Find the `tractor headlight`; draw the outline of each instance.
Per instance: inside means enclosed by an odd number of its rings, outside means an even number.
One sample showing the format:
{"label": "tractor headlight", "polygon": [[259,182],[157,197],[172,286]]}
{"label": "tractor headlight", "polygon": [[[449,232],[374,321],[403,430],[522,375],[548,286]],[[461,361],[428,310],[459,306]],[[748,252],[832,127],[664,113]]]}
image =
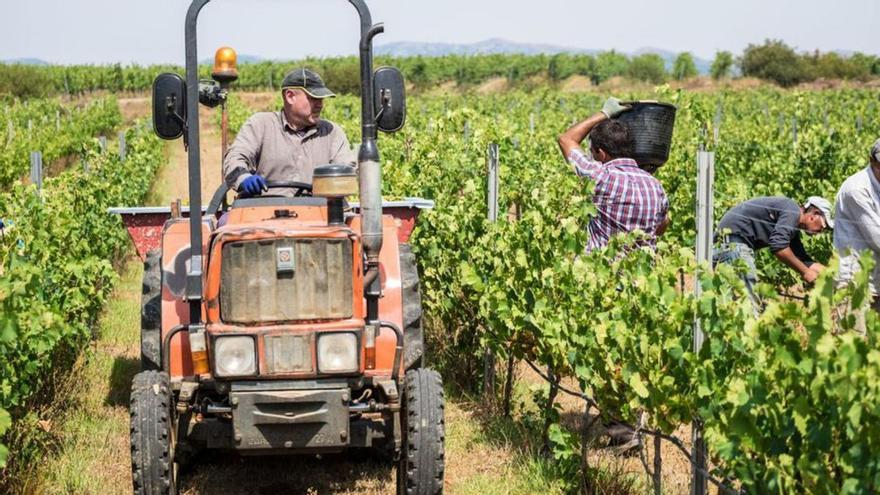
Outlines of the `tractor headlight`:
{"label": "tractor headlight", "polygon": [[228,337],[219,337],[215,340],[214,349],[216,376],[239,376],[254,375],[256,372],[256,363],[255,342],[253,338],[248,336],[232,336]]}
{"label": "tractor headlight", "polygon": [[337,333],[325,333],[319,334],[317,344],[318,371],[322,373],[334,373],[353,372],[358,371],[359,367],[358,358],[358,340],[355,333],[347,332],[341,332]]}

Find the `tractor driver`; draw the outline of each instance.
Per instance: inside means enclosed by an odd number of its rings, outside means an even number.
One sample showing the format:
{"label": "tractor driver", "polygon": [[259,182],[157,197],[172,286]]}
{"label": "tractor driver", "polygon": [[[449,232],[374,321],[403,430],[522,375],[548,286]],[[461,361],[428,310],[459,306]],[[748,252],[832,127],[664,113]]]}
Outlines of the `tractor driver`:
{"label": "tractor driver", "polygon": [[[256,196],[269,191],[267,181],[312,183],[312,174],[316,166],[330,163],[356,165],[356,157],[342,128],[334,123],[320,118],[325,98],[336,96],[326,86],[318,74],[306,68],[298,68],[289,72],[282,81],[283,109],[275,112],[259,112],[251,116],[242,127],[224,157],[223,168],[224,179],[228,187],[251,196]],[[273,195],[292,196],[297,191],[292,188],[272,188]]]}

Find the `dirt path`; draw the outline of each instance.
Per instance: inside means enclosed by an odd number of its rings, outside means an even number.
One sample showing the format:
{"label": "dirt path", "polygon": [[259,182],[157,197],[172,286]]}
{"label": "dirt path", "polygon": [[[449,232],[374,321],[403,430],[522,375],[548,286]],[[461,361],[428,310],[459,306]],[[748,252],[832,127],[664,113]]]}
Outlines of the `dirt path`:
{"label": "dirt path", "polygon": [[[200,139],[201,189],[202,203],[206,206],[220,184],[222,175],[221,168],[222,157],[221,148],[221,134],[214,120],[213,110],[200,108],[199,122],[200,126]],[[153,197],[157,199],[160,205],[165,206],[178,199],[182,200],[183,204],[188,204],[189,193],[188,154],[184,148],[182,139],[168,142],[167,148],[169,158],[168,165],[162,168],[153,187]]]}

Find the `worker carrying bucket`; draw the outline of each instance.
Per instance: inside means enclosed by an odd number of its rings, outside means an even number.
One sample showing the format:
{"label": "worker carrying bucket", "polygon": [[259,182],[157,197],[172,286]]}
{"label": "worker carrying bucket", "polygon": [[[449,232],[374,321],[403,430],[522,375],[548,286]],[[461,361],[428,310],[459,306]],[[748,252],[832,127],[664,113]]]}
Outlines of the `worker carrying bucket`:
{"label": "worker carrying bucket", "polygon": [[[638,243],[652,247],[669,225],[667,196],[660,182],[651,173],[668,158],[675,107],[668,105],[637,102],[624,104],[617,98],[609,97],[601,111],[574,125],[558,137],[558,141],[562,154],[571,165],[578,176],[592,179],[595,183],[592,199],[598,213],[588,222],[589,238],[587,252],[606,246],[614,235],[639,231],[646,237]],[[672,109],[672,118],[665,121],[669,125],[666,131],[665,152],[658,153],[647,148],[648,141],[639,139],[639,133],[657,126],[647,126],[644,122],[653,122],[647,111],[653,111],[653,105],[661,105],[665,110]],[[583,151],[580,143],[589,136],[589,151]],[[632,127],[626,121],[639,123]],[[637,158],[640,150],[642,161]],[[622,117],[630,112],[629,118]]]}

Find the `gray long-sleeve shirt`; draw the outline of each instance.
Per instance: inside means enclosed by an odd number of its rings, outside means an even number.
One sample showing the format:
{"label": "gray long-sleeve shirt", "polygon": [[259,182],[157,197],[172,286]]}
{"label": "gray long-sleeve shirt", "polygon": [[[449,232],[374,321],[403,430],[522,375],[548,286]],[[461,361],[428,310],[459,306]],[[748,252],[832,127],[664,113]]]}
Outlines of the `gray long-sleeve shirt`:
{"label": "gray long-sleeve shirt", "polygon": [[848,178],[841,186],[836,198],[835,207],[835,227],[833,237],[834,247],[840,255],[839,282],[844,283],[850,280],[859,269],[859,255],[866,250],[872,251],[875,262],[875,267],[871,276],[871,291],[876,294],[880,280],[880,184],[869,166]]}
{"label": "gray long-sleeve shirt", "polygon": [[718,233],[725,231],[744,240],[748,246],[755,250],[767,247],[774,253],[783,249],[790,247],[797,258],[808,266],[814,263],[802,245],[798,226],[801,210],[800,206],[791,199],[783,197],[757,197],[739,204],[729,210],[721,219],[718,226]]}
{"label": "gray long-sleeve shirt", "polygon": [[[282,111],[256,113],[244,124],[224,157],[223,172],[226,184],[237,190],[243,180],[254,174],[259,174],[268,181],[301,182],[311,184],[313,171],[316,166],[330,163],[356,165],[356,157],[342,128],[328,120],[320,120],[316,126],[300,131],[294,129],[287,121]],[[273,194],[291,195],[294,191],[290,189],[272,189]]]}

